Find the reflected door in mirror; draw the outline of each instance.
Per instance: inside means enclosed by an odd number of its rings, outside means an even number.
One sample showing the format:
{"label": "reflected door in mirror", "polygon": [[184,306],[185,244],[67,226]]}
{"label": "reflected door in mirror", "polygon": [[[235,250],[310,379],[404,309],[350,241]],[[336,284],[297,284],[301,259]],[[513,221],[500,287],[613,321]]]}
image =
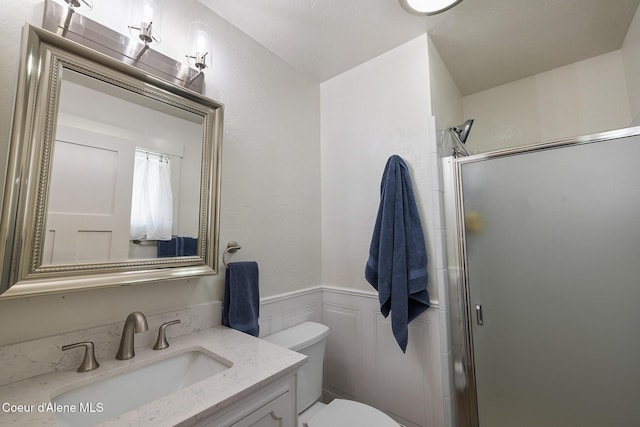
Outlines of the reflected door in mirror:
{"label": "reflected door in mirror", "polygon": [[131,190],[133,178],[133,155],[134,149],[128,141],[111,136],[59,125],[54,146],[42,265],[93,262],[113,262],[128,260],[128,248],[129,222],[131,207]]}

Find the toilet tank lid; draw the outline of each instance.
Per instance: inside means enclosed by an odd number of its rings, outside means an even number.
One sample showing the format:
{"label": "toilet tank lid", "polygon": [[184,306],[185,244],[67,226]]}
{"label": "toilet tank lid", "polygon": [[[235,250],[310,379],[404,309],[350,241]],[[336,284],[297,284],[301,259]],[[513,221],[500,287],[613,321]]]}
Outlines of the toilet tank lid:
{"label": "toilet tank lid", "polygon": [[329,328],[325,325],[315,322],[308,321],[268,336],[264,337],[265,340],[270,342],[287,348],[291,350],[296,351],[308,347],[317,342],[327,337],[329,333]]}

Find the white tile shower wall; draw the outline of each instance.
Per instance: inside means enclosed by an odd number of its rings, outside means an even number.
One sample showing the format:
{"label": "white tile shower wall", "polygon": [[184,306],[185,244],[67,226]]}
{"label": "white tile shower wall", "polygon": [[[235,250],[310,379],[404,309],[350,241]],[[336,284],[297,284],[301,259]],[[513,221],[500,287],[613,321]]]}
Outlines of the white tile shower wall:
{"label": "white tile shower wall", "polygon": [[[92,341],[95,346],[95,354],[98,361],[107,358],[113,358],[117,352],[124,321],[91,328],[0,347],[0,359],[4,365],[0,372],[0,386],[54,371],[79,367],[85,352],[81,349],[62,351],[61,346],[84,341]],[[136,334],[135,339],[136,348],[151,347],[155,342],[160,324],[180,318],[181,323],[167,328],[166,332],[169,343],[173,337],[190,334],[219,325],[221,321],[221,302],[215,302],[191,306],[187,308],[146,316],[149,327],[148,331]]]}
{"label": "white tile shower wall", "polygon": [[430,156],[433,173],[432,184],[433,209],[431,213],[433,220],[436,237],[433,251],[436,256],[436,280],[439,298],[439,326],[441,371],[442,379],[443,404],[445,409],[444,420],[446,426],[451,427],[455,424],[452,415],[453,363],[450,336],[450,328],[448,267],[446,247],[446,229],[444,215],[444,197],[442,167],[442,155],[446,153],[439,144],[443,130],[436,124],[436,119],[433,115],[430,119],[430,127],[433,131],[429,140]]}
{"label": "white tile shower wall", "polygon": [[442,163],[441,158],[450,155],[451,145],[450,138],[445,129],[459,124],[464,121],[462,96],[456,84],[432,41],[429,38],[429,75],[430,81],[432,117],[430,121],[432,132],[428,141],[432,172],[432,186],[433,208],[431,213],[433,217],[434,231],[438,237],[434,245],[433,252],[438,254],[436,270],[440,307],[440,324],[441,368],[445,426],[452,427],[456,425],[454,417],[455,411],[453,407],[453,368],[450,333],[450,302],[448,265],[446,247],[446,224],[444,212],[444,193]]}

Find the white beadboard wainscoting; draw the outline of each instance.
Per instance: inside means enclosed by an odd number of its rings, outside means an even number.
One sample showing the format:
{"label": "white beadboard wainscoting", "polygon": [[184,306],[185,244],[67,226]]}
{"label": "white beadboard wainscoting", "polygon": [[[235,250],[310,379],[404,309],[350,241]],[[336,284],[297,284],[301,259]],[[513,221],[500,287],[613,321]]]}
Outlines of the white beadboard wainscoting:
{"label": "white beadboard wainscoting", "polygon": [[445,421],[445,412],[439,330],[440,313],[437,303],[409,324],[409,343],[405,354],[400,350],[391,331],[390,319],[385,319],[380,313],[377,293],[323,286],[262,299],[260,317],[261,337],[309,320],[323,323],[330,327],[324,369],[324,387],[325,399],[342,398],[356,400],[373,406],[384,411],[406,427],[440,427],[451,424]]}
{"label": "white beadboard wainscoting", "polygon": [[298,291],[282,294],[271,297],[261,298],[259,321],[260,329],[260,337],[266,336],[306,321],[311,321],[323,323],[322,312],[323,292],[321,287],[316,287]]}

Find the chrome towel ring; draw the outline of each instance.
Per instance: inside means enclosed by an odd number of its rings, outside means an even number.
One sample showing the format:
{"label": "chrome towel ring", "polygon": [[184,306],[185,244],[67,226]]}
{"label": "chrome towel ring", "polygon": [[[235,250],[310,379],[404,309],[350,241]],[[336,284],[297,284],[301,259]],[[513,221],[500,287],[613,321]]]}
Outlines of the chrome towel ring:
{"label": "chrome towel ring", "polygon": [[234,253],[241,249],[241,247],[237,242],[233,241],[229,241],[227,245],[227,247],[222,256],[222,261],[226,269],[227,268],[228,268],[226,257],[228,253]]}

